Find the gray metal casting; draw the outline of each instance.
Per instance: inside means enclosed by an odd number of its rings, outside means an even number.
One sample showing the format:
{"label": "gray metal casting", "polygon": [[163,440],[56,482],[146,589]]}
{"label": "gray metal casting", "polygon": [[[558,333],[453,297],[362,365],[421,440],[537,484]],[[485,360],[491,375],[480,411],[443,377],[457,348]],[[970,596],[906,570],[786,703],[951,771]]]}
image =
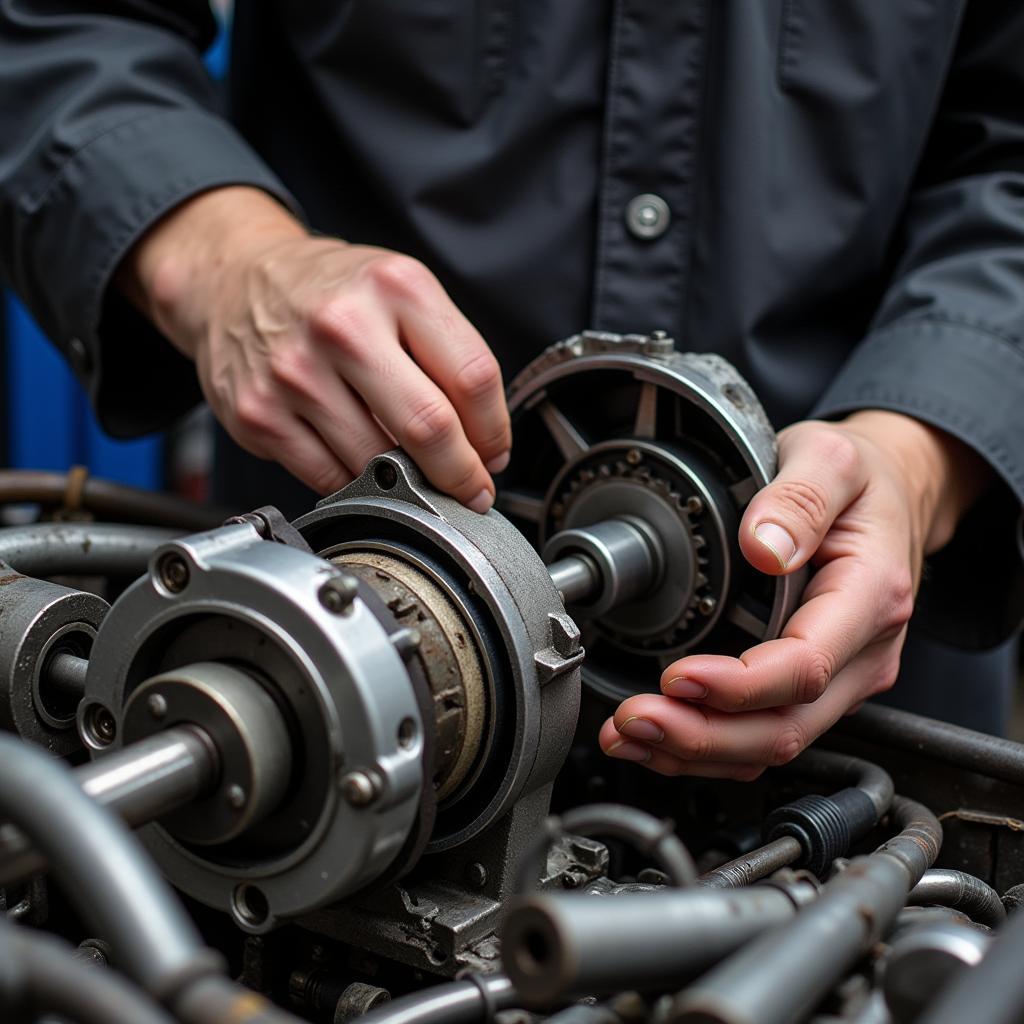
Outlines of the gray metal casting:
{"label": "gray metal casting", "polygon": [[443,804],[427,853],[452,849],[470,840],[506,814],[522,796],[551,782],[564,761],[574,729],[580,699],[579,668],[583,656],[578,629],[568,615],[542,561],[517,530],[494,510],[482,517],[427,485],[420,471],[406,454],[398,450],[375,457],[359,478],[294,523],[315,551],[327,559],[349,550],[379,549],[407,560],[434,579],[470,622],[479,624],[474,640],[487,654],[484,660],[492,705],[500,699],[511,708],[501,735],[493,734],[486,740],[480,763],[501,743],[508,752],[486,786],[475,776],[474,810],[446,829]]}
{"label": "gray metal casting", "polygon": [[[584,681],[612,700],[655,685],[661,666],[694,649],[740,650],[777,635],[797,604],[804,580],[803,574],[767,579],[748,567],[739,552],[736,536],[740,515],[752,496],[775,475],[776,435],[752,390],[730,364],[716,355],[674,352],[673,340],[662,333],[627,336],[589,330],[551,347],[515,377],[508,392],[514,432],[521,437],[526,423],[534,425],[524,452],[514,448],[512,462],[500,481],[498,507],[528,532],[540,550],[561,530],[584,527],[615,516],[631,515],[646,523],[659,538],[666,567],[661,586],[603,616],[593,627],[602,647],[593,650],[584,668]],[[630,423],[612,423],[610,390],[624,403],[633,402]],[[633,661],[631,675],[624,672],[618,650],[651,659],[649,663]],[[602,410],[588,419],[584,405]],[[625,409],[614,406],[621,420]]]}
{"label": "gray metal casting", "polygon": [[[131,586],[113,606],[91,653],[85,696],[78,713],[79,731],[95,758],[124,743],[125,711],[134,690],[151,677],[211,657],[231,662],[262,681],[288,709],[302,747],[304,773],[289,780],[293,796],[275,813],[247,833],[251,856],[220,859],[217,846],[198,850],[183,845],[157,824],[140,833],[158,864],[177,886],[205,903],[231,912],[240,926],[252,932],[266,931],[278,921],[344,897],[378,875],[398,853],[415,821],[422,785],[422,721],[408,675],[384,628],[358,597],[334,609],[321,599],[322,591],[345,574],[311,554],[261,539],[250,523],[239,523],[165,544],[153,554],[148,574]],[[373,776],[379,796],[369,806],[355,806],[341,795],[342,778],[355,769]]]}

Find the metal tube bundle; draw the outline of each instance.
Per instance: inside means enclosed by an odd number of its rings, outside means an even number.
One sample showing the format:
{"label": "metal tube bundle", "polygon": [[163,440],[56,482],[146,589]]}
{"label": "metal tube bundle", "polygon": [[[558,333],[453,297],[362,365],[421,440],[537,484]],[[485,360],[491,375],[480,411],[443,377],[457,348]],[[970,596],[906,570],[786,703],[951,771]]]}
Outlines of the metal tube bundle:
{"label": "metal tube bundle", "polygon": [[634,893],[602,897],[583,892],[540,895],[520,903],[507,917],[501,935],[504,968],[527,1006],[547,1007],[580,995],[663,988],[675,985],[687,974],[713,964],[762,932],[776,928],[794,917],[804,898],[813,898],[813,888],[787,890],[767,885],[718,892],[701,888]]}
{"label": "metal tube bundle", "polygon": [[786,925],[759,937],[677,996],[670,1015],[674,1024],[785,1024],[802,1019],[824,997],[860,955],[887,930],[904,906],[908,894],[937,856],[943,838],[940,823],[926,807],[898,796],[893,802],[893,819],[900,833],[867,856],[854,859],[844,871],[825,886],[820,897]]}

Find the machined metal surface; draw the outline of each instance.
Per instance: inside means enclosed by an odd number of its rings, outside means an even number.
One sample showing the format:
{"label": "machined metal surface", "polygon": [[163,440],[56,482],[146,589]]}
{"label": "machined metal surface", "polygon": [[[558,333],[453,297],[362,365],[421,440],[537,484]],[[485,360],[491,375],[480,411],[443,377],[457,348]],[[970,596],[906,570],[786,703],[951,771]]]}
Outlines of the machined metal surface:
{"label": "machined metal surface", "polygon": [[52,684],[46,673],[50,658],[64,651],[80,656],[87,655],[108,610],[107,602],[97,596],[22,574],[0,562],[0,727],[16,732],[25,739],[41,745],[56,754],[67,755],[81,746],[73,727],[79,695]]}
{"label": "machined metal surface", "polygon": [[[130,587],[114,605],[91,655],[86,696],[79,709],[78,728],[96,758],[119,748],[132,721],[128,711],[135,690],[151,679],[214,656],[251,677],[276,702],[289,725],[294,755],[287,792],[275,811],[249,829],[244,849],[232,843],[201,847],[181,842],[157,824],[140,833],[153,856],[175,884],[204,903],[230,911],[242,929],[267,931],[275,922],[345,896],[381,873],[399,852],[416,818],[422,786],[423,723],[404,665],[382,626],[346,582],[352,578],[308,552],[262,539],[250,523],[239,523],[173,542],[154,552],[148,574]],[[345,779],[358,771],[370,780],[374,799],[359,806],[344,796]]]}
{"label": "machined metal surface", "polygon": [[[98,803],[114,811],[127,825],[134,827],[153,821],[205,794],[217,778],[219,766],[216,751],[209,739],[192,726],[180,726],[165,731],[106,757],[100,762],[91,762],[77,768],[73,774],[83,791]],[[46,868],[43,856],[17,826],[0,824],[0,887],[15,884]]]}
{"label": "machined metal surface", "polygon": [[567,614],[542,561],[517,531],[495,511],[482,517],[429,487],[406,454],[396,451],[375,457],[358,479],[295,522],[311,547],[325,558],[335,559],[350,551],[378,550],[416,567],[445,593],[470,628],[473,644],[481,651],[491,718],[470,789],[463,786],[464,797],[439,808],[434,834],[427,850],[431,853],[458,847],[492,825],[525,794],[549,783],[564,761],[579,705],[579,667],[583,657],[577,626]]}
{"label": "machined metal surface", "polygon": [[[796,605],[803,580],[794,576],[769,578],[751,569],[739,552],[736,532],[744,506],[775,474],[775,434],[751,389],[728,363],[716,356],[677,352],[665,333],[632,336],[587,331],[550,348],[512,381],[508,397],[517,439],[510,466],[499,480],[498,505],[542,551],[563,530],[577,530],[615,517],[632,516],[657,536],[665,567],[658,585],[587,620],[584,639],[589,651],[583,678],[598,692],[615,700],[641,689],[653,689],[661,670],[672,660],[691,651],[738,652],[777,634]],[[569,610],[586,605],[574,595]]]}

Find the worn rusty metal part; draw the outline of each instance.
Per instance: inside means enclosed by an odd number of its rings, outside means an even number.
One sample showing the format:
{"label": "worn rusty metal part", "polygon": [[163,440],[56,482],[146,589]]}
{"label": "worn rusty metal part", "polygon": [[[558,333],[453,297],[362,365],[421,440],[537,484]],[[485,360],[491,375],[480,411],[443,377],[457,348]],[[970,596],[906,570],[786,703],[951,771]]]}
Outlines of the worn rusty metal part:
{"label": "worn rusty metal part", "polygon": [[438,800],[442,801],[455,793],[468,776],[480,751],[487,722],[487,702],[483,668],[468,625],[458,610],[437,585],[414,566],[394,556],[378,551],[355,551],[343,552],[332,560],[373,587],[400,625],[417,630],[421,636],[419,646],[413,657],[419,661],[432,693],[439,741],[434,781]]}

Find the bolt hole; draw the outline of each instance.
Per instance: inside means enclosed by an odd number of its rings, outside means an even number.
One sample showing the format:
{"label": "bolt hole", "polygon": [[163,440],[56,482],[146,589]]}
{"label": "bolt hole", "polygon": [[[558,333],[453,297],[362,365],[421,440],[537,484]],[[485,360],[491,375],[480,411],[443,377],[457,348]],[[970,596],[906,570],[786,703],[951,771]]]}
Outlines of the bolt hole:
{"label": "bolt hole", "polygon": [[88,741],[95,747],[105,747],[111,744],[116,737],[117,730],[116,721],[109,709],[99,703],[93,703],[86,708],[83,717],[84,730]]}
{"label": "bolt hole", "polygon": [[402,747],[407,749],[414,745],[417,737],[417,730],[415,721],[410,717],[403,719],[398,728],[397,733],[398,742]]}
{"label": "bolt hole", "polygon": [[382,460],[375,465],[373,472],[374,479],[378,487],[384,490],[390,490],[394,488],[398,481],[398,474],[396,469],[390,461]]}
{"label": "bolt hole", "polygon": [[177,594],[183,591],[188,584],[190,576],[189,566],[180,554],[172,551],[161,557],[157,564],[157,575],[160,583],[170,594]]}
{"label": "bolt hole", "polygon": [[242,884],[236,887],[233,896],[233,904],[236,915],[245,923],[252,926],[259,926],[266,922],[270,913],[269,903],[266,896],[259,887],[249,884]]}

